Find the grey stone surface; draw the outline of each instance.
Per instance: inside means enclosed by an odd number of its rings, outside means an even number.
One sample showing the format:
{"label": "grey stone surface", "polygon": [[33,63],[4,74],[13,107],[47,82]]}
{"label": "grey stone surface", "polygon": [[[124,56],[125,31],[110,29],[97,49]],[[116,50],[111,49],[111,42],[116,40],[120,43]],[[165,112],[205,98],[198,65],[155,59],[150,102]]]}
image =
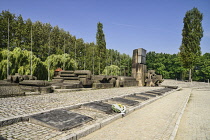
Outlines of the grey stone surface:
{"label": "grey stone surface", "polygon": [[111,107],[112,107],[112,105],[107,103],[99,102],[93,102],[85,104],[82,106],[93,108],[104,112],[108,114],[114,113],[113,112],[113,111]]}
{"label": "grey stone surface", "polygon": [[0,95],[1,99],[3,97],[9,97],[13,96],[24,95],[24,92],[23,91],[18,85],[14,84],[1,84],[0,82]]}
{"label": "grey stone surface", "polygon": [[156,95],[147,93],[136,93],[135,92],[136,96],[141,95],[149,97],[156,97]]}
{"label": "grey stone surface", "polygon": [[147,92],[144,93],[148,94],[153,94],[157,95],[161,95],[165,92],[155,91],[151,91]]}
{"label": "grey stone surface", "polygon": [[48,86],[51,84],[47,81],[39,80],[25,80],[19,83],[21,85],[34,86],[39,86],[37,87],[44,86]]}
{"label": "grey stone surface", "polygon": [[137,101],[127,99],[123,98],[114,98],[110,100],[113,101],[119,102],[123,104],[130,105],[128,106],[133,106],[139,104],[139,102]]}
{"label": "grey stone surface", "polygon": [[113,87],[113,84],[111,83],[93,83],[92,88],[98,89],[111,88]]}
{"label": "grey stone surface", "polygon": [[131,95],[127,95],[129,96],[125,96],[125,98],[128,98],[136,100],[148,100],[150,98],[142,96]]}
{"label": "grey stone surface", "polygon": [[61,131],[67,130],[73,128],[82,124],[89,121],[94,120],[90,117],[86,116],[76,113],[75,113],[62,109],[58,110],[55,110],[44,113],[39,114],[31,116],[29,119],[29,121],[33,123],[38,124],[55,129]]}

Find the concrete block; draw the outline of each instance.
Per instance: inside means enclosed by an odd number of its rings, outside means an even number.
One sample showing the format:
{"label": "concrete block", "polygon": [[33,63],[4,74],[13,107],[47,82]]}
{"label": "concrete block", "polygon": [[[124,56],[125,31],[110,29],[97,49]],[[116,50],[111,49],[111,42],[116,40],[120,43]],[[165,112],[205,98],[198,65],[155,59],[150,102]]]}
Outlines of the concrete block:
{"label": "concrete block", "polygon": [[141,56],[146,57],[146,50],[142,48],[138,48],[138,55]]}

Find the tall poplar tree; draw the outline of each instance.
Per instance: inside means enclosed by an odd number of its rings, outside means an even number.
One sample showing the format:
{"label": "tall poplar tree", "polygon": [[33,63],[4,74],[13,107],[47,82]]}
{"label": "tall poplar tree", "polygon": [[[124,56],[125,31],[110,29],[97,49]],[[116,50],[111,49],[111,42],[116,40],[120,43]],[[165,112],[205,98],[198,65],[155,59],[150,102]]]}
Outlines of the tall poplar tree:
{"label": "tall poplar tree", "polygon": [[203,14],[196,8],[190,9],[192,10],[187,11],[183,20],[184,26],[182,32],[182,37],[183,35],[182,42],[182,43],[179,49],[180,49],[180,55],[181,61],[183,65],[185,68],[189,69],[189,81],[191,81],[192,80],[191,75],[192,75],[191,72],[193,68],[194,68],[197,61],[198,61],[201,54],[200,42],[202,37],[203,37],[203,31],[202,24]]}
{"label": "tall poplar tree", "polygon": [[101,74],[104,69],[106,66],[106,45],[105,36],[103,32],[103,24],[99,22],[98,21],[97,27],[96,40],[97,50],[98,54],[97,52],[98,58],[98,66],[99,66],[98,70],[98,74]]}

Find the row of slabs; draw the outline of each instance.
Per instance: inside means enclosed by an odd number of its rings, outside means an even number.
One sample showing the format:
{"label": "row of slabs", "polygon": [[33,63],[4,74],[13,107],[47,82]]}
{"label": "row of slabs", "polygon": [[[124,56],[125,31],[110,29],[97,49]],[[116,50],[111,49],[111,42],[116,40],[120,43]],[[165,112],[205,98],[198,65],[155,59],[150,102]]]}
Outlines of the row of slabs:
{"label": "row of slabs", "polygon": [[80,106],[71,110],[59,109],[47,112],[34,115],[29,117],[29,122],[37,124],[61,131],[63,131],[71,129],[86,123],[90,121],[92,121],[97,118],[82,114],[84,113],[82,112],[89,112],[85,114],[87,114],[93,112],[97,114],[101,113],[104,114],[111,115],[115,113],[112,109],[112,104],[119,103],[125,105],[127,108],[138,105],[142,102],[151,98],[162,95],[163,94],[172,90],[172,88],[163,88],[165,89],[161,89],[149,91],[142,93],[135,93],[131,95],[126,96],[122,98],[114,98],[104,101],[100,101],[87,103]]}

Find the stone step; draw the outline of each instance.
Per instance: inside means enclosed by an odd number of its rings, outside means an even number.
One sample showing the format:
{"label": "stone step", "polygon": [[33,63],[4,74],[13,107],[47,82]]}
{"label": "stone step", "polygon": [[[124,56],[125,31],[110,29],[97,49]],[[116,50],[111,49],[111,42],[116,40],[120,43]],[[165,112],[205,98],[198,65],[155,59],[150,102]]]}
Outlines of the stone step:
{"label": "stone step", "polygon": [[75,72],[73,71],[60,71],[60,74],[73,74]]}
{"label": "stone step", "polygon": [[76,74],[60,74],[60,77],[76,77]]}

